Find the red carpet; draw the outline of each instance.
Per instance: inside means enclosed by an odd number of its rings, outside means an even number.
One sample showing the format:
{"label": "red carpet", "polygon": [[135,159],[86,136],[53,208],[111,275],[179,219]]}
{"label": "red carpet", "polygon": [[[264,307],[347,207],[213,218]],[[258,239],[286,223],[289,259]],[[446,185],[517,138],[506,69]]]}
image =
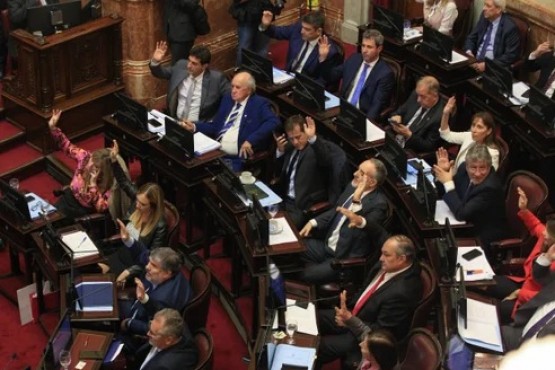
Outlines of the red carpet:
{"label": "red carpet", "polygon": [[51,203],[55,203],[57,198],[53,194],[52,190],[61,188],[63,186],[46,172],[40,172],[39,174],[20,180],[20,188],[34,193]]}
{"label": "red carpet", "polygon": [[0,122],[0,142],[17,134],[23,131],[20,130],[20,129],[10,124],[7,121],[3,120],[1,121]]}
{"label": "red carpet", "polygon": [[22,165],[29,162],[41,157],[41,153],[25,144],[22,144],[7,150],[2,153],[0,157],[0,175],[1,175]]}

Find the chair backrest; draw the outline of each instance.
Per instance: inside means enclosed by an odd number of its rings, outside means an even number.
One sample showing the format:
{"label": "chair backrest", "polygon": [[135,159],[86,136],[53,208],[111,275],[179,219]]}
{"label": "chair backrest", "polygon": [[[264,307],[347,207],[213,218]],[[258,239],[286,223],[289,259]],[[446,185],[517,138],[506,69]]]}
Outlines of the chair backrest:
{"label": "chair backrest", "polygon": [[518,205],[518,198],[517,187],[521,187],[527,195],[528,201],[528,209],[535,214],[540,217],[549,193],[547,186],[541,178],[531,172],[523,170],[519,170],[510,174],[507,180],[505,203],[506,210],[506,214],[508,221],[509,230],[512,230],[513,236],[524,237],[529,233],[517,215],[519,210]]}
{"label": "chair backrest", "polygon": [[194,339],[197,347],[198,353],[198,357],[197,364],[194,370],[211,370],[213,366],[213,356],[214,346],[212,337],[210,333],[204,328],[200,328],[194,332]]}
{"label": "chair backrest", "polygon": [[168,231],[168,247],[178,249],[179,235],[178,229],[179,231],[180,216],[178,211],[176,207],[172,204],[169,201],[165,200],[165,209],[164,213]]}
{"label": "chair backrest", "polygon": [[496,141],[498,145],[500,154],[499,159],[499,165],[497,171],[497,172],[502,179],[506,178],[506,174],[508,166],[509,146],[507,142],[502,138],[500,136],[496,136]]}
{"label": "chair backrest", "polygon": [[437,276],[429,265],[425,263],[420,263],[421,270],[420,274],[422,285],[422,297],[418,303],[413,316],[410,328],[422,327],[426,325],[431,309],[435,302],[437,288],[438,288]]}
{"label": "chair backrest", "polygon": [[351,173],[346,153],[340,146],[333,142],[328,141],[328,147],[332,155],[331,156],[331,171],[328,172],[328,202],[334,204],[344,190],[351,177]]}
{"label": "chair backrest", "polygon": [[392,70],[394,74],[395,84],[395,88],[391,97],[389,104],[380,114],[380,118],[387,116],[396,108],[400,105],[400,100],[403,95],[403,85],[404,81],[403,70],[400,64],[394,60],[383,53],[379,57],[384,60],[389,66]]}
{"label": "chair backrest", "polygon": [[184,308],[182,314],[185,321],[188,325],[191,332],[195,332],[196,330],[205,326],[206,324],[211,297],[211,275],[207,267],[203,265],[199,265],[192,268],[190,282],[193,293],[193,297]]}
{"label": "chair backrest", "polygon": [[457,6],[458,14],[457,18],[453,26],[452,34],[455,42],[455,47],[462,49],[467,36],[470,32],[473,25],[473,6],[474,0],[454,0]]}
{"label": "chair backrest", "polygon": [[528,40],[530,32],[530,26],[528,20],[523,16],[519,14],[513,13],[509,13],[512,19],[517,27],[519,31],[520,40],[519,45],[519,55],[516,61],[512,63],[511,67],[516,76],[524,63],[524,61],[527,57],[526,53],[527,45]]}
{"label": "chair backrest", "polygon": [[404,358],[400,365],[399,370],[435,370],[439,368],[442,357],[442,349],[440,343],[430,331],[424,328],[415,328],[410,331],[407,337]]}

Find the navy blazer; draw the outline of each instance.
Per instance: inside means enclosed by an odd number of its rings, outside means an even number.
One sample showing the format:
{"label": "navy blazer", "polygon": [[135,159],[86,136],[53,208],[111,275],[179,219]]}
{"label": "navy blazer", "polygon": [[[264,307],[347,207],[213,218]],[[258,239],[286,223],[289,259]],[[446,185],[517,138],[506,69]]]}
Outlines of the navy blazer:
{"label": "navy blazer", "polygon": [[[520,55],[520,36],[518,28],[508,14],[503,13],[495,36],[494,45],[494,59],[498,62],[508,67],[518,59]],[[482,12],[478,22],[465,41],[464,50],[466,51],[470,50],[476,56],[480,45],[484,38],[490,22],[484,17]]]}
{"label": "navy blazer", "polygon": [[[369,254],[371,248],[375,245],[375,241],[371,240],[369,232],[365,229],[355,228],[348,228],[348,222],[344,222],[341,227],[340,233],[335,252],[335,257],[340,259],[342,258],[364,256]],[[368,224],[383,224],[387,216],[388,204],[387,199],[379,187],[362,198],[361,203],[362,209],[356,213],[365,218]],[[333,221],[337,213],[335,206],[315,218],[317,225],[316,233],[324,232],[326,242],[333,231],[331,228]],[[355,188],[350,183],[337,201],[336,206],[343,206],[346,201],[354,192]]]}
{"label": "navy blazer", "polygon": [[[174,345],[159,352],[151,358],[149,362],[144,366],[142,370],[192,370],[196,368],[198,357],[198,351],[194,340],[186,325],[181,340]],[[147,343],[137,351],[137,370],[141,366],[153,346]]]}
{"label": "navy blazer", "polygon": [[[241,119],[237,145],[239,150],[244,141],[248,141],[252,146],[254,151],[268,148],[272,136],[272,132],[279,124],[279,120],[272,110],[268,100],[253,93],[249,98],[243,112]],[[201,132],[213,138],[217,137],[233,107],[235,103],[230,94],[223,97],[218,112],[212,122],[200,121],[196,123],[196,129]]]}
{"label": "navy blazer", "polygon": [[459,166],[456,174],[453,179],[455,186],[455,190],[445,193],[443,199],[454,214],[457,220],[463,220],[473,223],[475,232],[480,238],[483,246],[487,250],[490,242],[504,238],[507,234],[507,225],[503,187],[501,182],[492,166],[490,173],[484,181],[478,185],[474,186],[469,190],[470,179],[465,166]]}
{"label": "navy blazer", "polygon": [[531,72],[535,72],[539,70],[540,74],[538,79],[534,85],[541,90],[543,90],[548,81],[549,77],[555,68],[555,57],[552,52],[547,52],[542,55],[538,58],[531,60],[527,58],[526,65],[527,69]]}
{"label": "navy blazer", "polygon": [[[299,21],[291,25],[285,26],[275,26],[271,25],[265,32],[266,34],[275,39],[289,41],[286,63],[286,68],[288,71],[292,70],[293,64],[296,58],[300,52],[305,42],[301,36],[302,21]],[[301,72],[313,78],[322,82],[319,58],[318,45],[316,45],[307,59]],[[330,48],[329,53],[326,59],[326,63],[330,65],[330,67],[338,65],[342,62],[342,57],[338,50],[337,45],[329,38]]]}
{"label": "navy blazer", "polygon": [[[387,62],[382,59],[378,59],[366,80],[359,99],[359,109],[365,113],[368,119],[374,121],[378,119],[382,111],[387,107],[395,88],[395,77],[393,72]],[[328,83],[336,82],[342,79],[340,94],[342,98],[347,99],[353,87],[354,81],[363,59],[361,53],[357,53],[346,59],[345,63],[332,69],[328,74],[327,69],[323,75]]]}

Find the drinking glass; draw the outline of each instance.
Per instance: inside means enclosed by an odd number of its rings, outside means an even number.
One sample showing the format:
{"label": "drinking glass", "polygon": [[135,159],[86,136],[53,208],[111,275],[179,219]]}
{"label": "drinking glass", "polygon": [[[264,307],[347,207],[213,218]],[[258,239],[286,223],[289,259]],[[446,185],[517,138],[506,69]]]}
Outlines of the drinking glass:
{"label": "drinking glass", "polygon": [[279,205],[277,204],[272,204],[267,207],[267,211],[270,215],[272,219],[275,217],[279,210]]}
{"label": "drinking glass", "polygon": [[294,335],[296,332],[298,328],[298,324],[296,320],[288,320],[286,324],[286,331],[289,338],[288,342],[291,344],[294,343]]}
{"label": "drinking glass", "polygon": [[61,350],[59,356],[60,365],[62,366],[64,370],[67,370],[71,362],[71,355],[70,351],[66,350]]}
{"label": "drinking glass", "polygon": [[9,183],[10,187],[11,187],[17,191],[19,188],[19,180],[16,178],[11,178],[9,181]]}

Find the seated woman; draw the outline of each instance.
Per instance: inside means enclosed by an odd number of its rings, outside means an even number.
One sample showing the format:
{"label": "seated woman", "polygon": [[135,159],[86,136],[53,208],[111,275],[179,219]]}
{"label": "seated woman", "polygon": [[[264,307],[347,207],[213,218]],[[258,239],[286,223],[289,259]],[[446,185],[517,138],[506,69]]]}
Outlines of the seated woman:
{"label": "seated woman", "polygon": [[434,29],[438,30],[438,31],[447,35],[451,35],[452,33],[453,26],[458,16],[458,12],[456,4],[454,0],[415,0],[418,2],[423,4],[423,9],[424,23]]}
{"label": "seated woman", "polygon": [[[64,191],[61,197],[55,205],[64,215],[70,219],[83,216],[90,213],[110,211],[113,218],[121,217],[123,208],[128,209],[130,202],[128,198],[121,194],[119,188],[114,180],[110,162],[110,149],[106,148],[91,152],[73,145],[57,125],[62,112],[60,109],[53,109],[53,113],[48,123],[51,135],[57,146],[63,153],[78,163],[69,186]],[[124,176],[128,176],[125,164],[121,158],[117,158],[118,162],[124,169]]]}
{"label": "seated woman", "polygon": [[395,337],[388,331],[384,329],[380,329],[369,332],[359,344],[361,349],[362,360],[358,369],[361,370],[391,370],[396,369],[398,359],[398,355]]}
{"label": "seated woman", "polygon": [[104,273],[109,271],[119,276],[117,280],[122,281],[129,275],[130,271],[126,269],[136,264],[145,266],[133,256],[129,249],[133,247],[150,250],[166,245],[168,233],[166,221],[164,215],[164,197],[162,189],[156,184],[152,183],[145,184],[138,189],[125,175],[117,159],[119,151],[118,143],[114,140],[110,155],[112,170],[117,182],[125,193],[131,198],[137,200],[130,208],[128,216],[129,222],[125,225],[119,218],[118,221],[123,242],[127,248],[118,248],[115,253],[107,256],[108,265],[100,264],[101,268]]}
{"label": "seated woman", "polygon": [[440,129],[440,137],[447,142],[460,145],[459,151],[455,160],[455,170],[459,168],[460,164],[464,162],[466,154],[471,144],[476,143],[486,145],[492,159],[492,164],[496,171],[499,167],[500,157],[499,146],[496,141],[495,134],[495,123],[492,115],[488,112],[479,112],[473,115],[470,131],[462,132],[451,132],[449,126],[449,118],[455,110],[456,105],[456,101],[455,97],[451,97],[445,106],[443,112]]}

